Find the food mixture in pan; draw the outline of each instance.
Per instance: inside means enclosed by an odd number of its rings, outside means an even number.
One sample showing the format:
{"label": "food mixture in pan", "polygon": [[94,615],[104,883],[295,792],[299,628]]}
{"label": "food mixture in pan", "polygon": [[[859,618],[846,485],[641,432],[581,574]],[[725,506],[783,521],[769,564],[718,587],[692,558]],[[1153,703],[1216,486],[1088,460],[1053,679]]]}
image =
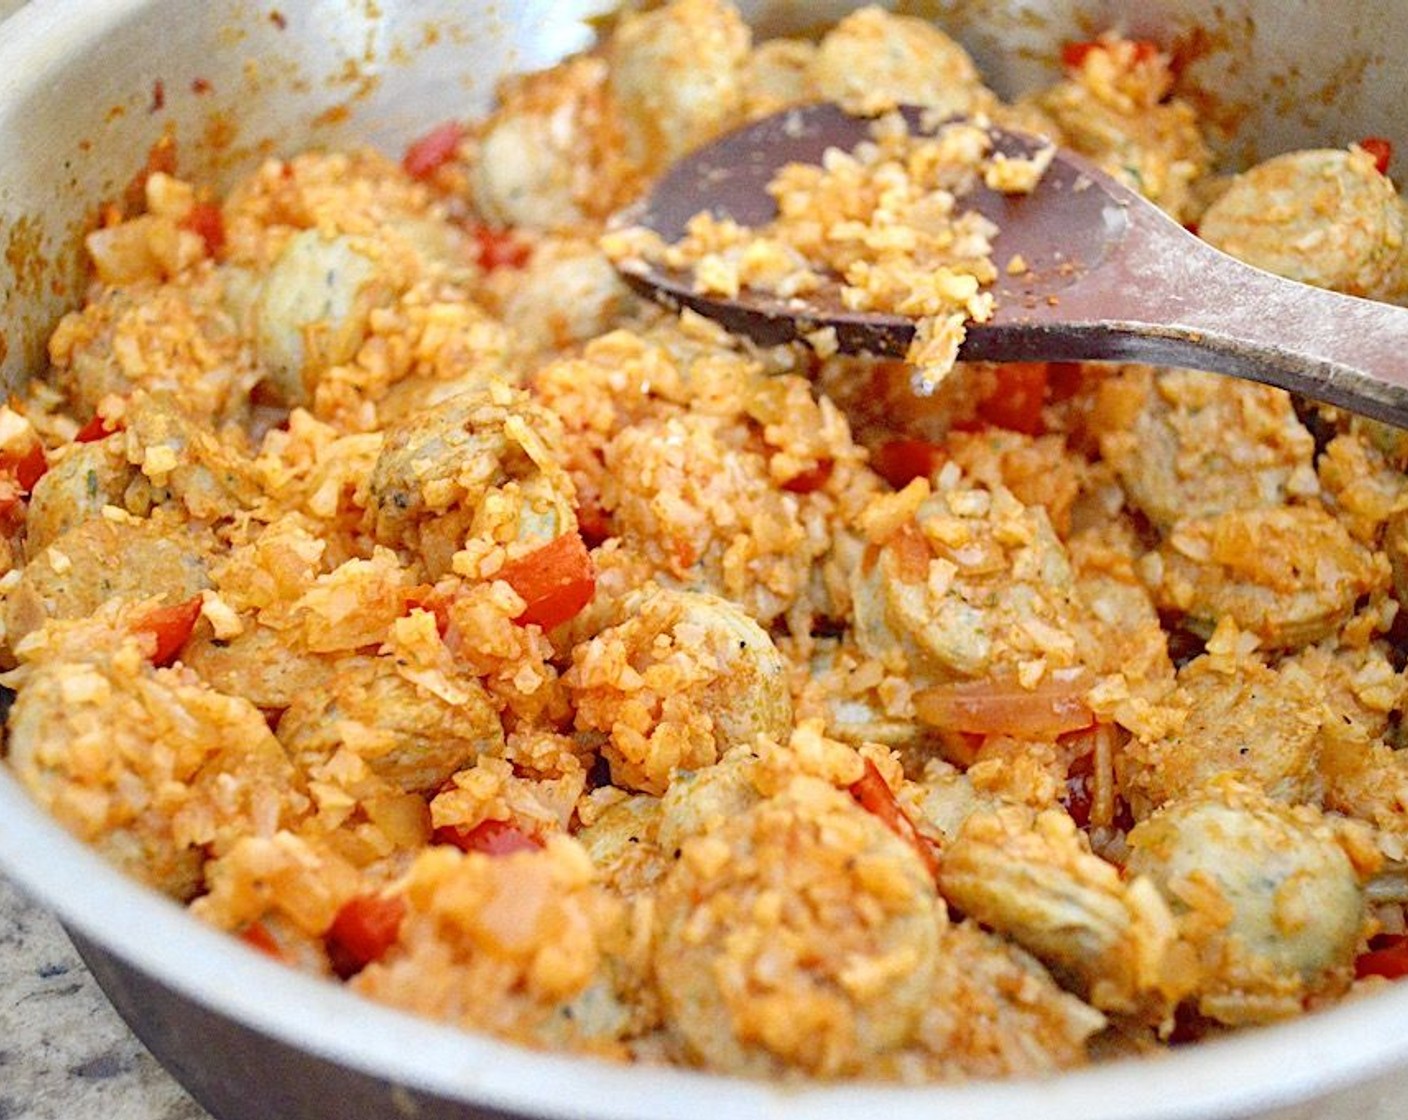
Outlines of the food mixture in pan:
{"label": "food mixture in pan", "polygon": [[[1147,366],[961,364],[917,394],[910,368],[798,346],[763,350],[632,297],[600,248],[605,219],[676,158],[729,127],[795,102],[830,99],[872,114],[906,102],[1040,132],[1085,153],[1222,248],[1281,274],[1375,299],[1408,300],[1405,218],[1382,140],[1346,136],[1222,177],[1159,47],[1110,35],[1065,49],[1065,77],[1017,105],[1000,102],[960,47],[932,24],[865,8],[814,40],[757,41],[723,0],[681,0],[621,19],[598,50],[508,82],[487,119],[434,126],[398,160],[363,150],[275,158],[217,199],[157,153],[136,201],[111,207],[88,241],[95,275],[85,303],[56,326],[49,377],[0,412],[0,551],[8,765],[40,803],[116,865],[261,951],[388,1004],[532,1046],[762,1077],[934,1081],[1042,1073],[1178,1045],[1315,1010],[1408,973],[1408,754],[1402,754],[1408,583],[1408,438],[1252,383]],[[874,264],[891,246],[865,238],[846,266]],[[942,212],[941,182],[908,201]],[[885,189],[918,190],[900,166]]]}

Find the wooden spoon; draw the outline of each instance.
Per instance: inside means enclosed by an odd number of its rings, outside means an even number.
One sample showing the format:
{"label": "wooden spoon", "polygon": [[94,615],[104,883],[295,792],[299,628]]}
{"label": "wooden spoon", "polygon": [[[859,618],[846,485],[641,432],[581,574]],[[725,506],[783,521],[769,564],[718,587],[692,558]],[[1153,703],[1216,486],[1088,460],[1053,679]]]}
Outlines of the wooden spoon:
{"label": "wooden spoon", "polygon": [[[1096,360],[1133,361],[1219,372],[1270,384],[1408,428],[1408,310],[1286,280],[1240,262],[1198,239],[1147,201],[1075,155],[1061,149],[1031,195],[1007,195],[981,188],[964,200],[998,225],[993,257],[1000,275],[993,287],[996,309],[989,323],[971,323],[959,356],[966,360]],[[671,243],[680,239],[691,216],[703,210],[755,227],[777,215],[766,186],[786,162],[818,163],[830,146],[849,151],[869,137],[870,121],[847,114],[832,104],[785,110],[726,136],[688,156],[661,179],[648,197],[617,216],[616,225],[644,226]],[[733,299],[697,293],[689,272],[671,272],[632,258],[617,265],[631,285],[670,306],[686,306],[766,345],[783,343],[830,325],[843,352],[903,357],[914,334],[913,320],[894,314],[847,311],[825,291],[802,302],[748,289]],[[992,127],[995,149],[1010,155],[1032,155],[1044,141]],[[1003,266],[1016,254],[1027,263],[1027,272],[1008,276]],[[906,108],[912,131],[920,131],[921,110]]]}

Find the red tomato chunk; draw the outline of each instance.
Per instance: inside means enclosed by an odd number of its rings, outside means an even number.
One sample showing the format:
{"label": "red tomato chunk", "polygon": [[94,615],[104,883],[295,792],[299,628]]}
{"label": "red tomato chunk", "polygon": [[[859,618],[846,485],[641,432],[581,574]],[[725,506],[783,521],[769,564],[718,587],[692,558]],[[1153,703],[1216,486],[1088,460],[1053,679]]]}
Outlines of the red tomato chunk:
{"label": "red tomato chunk", "polygon": [[1369,950],[1355,960],[1355,977],[1362,979],[1369,976],[1377,976],[1392,980],[1398,980],[1408,975],[1408,935],[1381,935],[1371,940]]}
{"label": "red tomato chunk", "polygon": [[892,832],[914,848],[930,873],[937,879],[939,868],[939,857],[935,844],[921,833],[899,802],[879,771],[870,760],[866,758],[864,775],[849,787],[850,793],[861,806],[877,818]]}
{"label": "red tomato chunk", "polygon": [[486,820],[468,830],[457,826],[445,826],[435,829],[432,840],[436,843],[452,845],[466,852],[476,852],[493,856],[505,855],[521,851],[539,850],[544,846],[538,838],[523,831],[511,822],[499,820]]}
{"label": "red tomato chunk", "polygon": [[1387,174],[1392,160],[1393,152],[1392,142],[1386,138],[1380,137],[1368,137],[1359,141],[1359,146],[1374,159],[1376,168],[1380,174]]}
{"label": "red tomato chunk", "polygon": [[[1087,41],[1069,42],[1063,45],[1061,55],[1062,64],[1069,70],[1079,70],[1093,51],[1107,49],[1105,45],[1097,40]],[[1132,43],[1135,63],[1145,62],[1159,55],[1159,47],[1153,41],[1137,40]]]}
{"label": "red tomato chunk", "polygon": [[525,602],[525,610],[514,620],[521,625],[537,625],[548,631],[574,617],[590,602],[595,590],[595,574],[590,555],[580,534],[574,531],[562,535],[546,545],[504,566],[497,577],[509,584]]}
{"label": "red tomato chunk", "polygon": [[917,439],[901,439],[887,442],[879,447],[872,456],[872,468],[896,490],[901,489],[916,478],[928,478],[948,460],[944,449],[937,444]]}
{"label": "red tomato chunk", "polygon": [[156,667],[166,667],[173,663],[188,640],[200,615],[203,602],[202,598],[198,596],[181,604],[153,608],[135,623],[134,627],[137,631],[151,634],[155,640],[155,647],[150,659]]}
{"label": "red tomato chunk", "polygon": [[436,127],[409,146],[403,158],[403,167],[412,178],[425,179],[452,159],[465,133],[465,128],[460,122],[450,121]]}
{"label": "red tomato chunk", "polygon": [[794,493],[803,494],[812,493],[822,488],[830,478],[834,468],[834,461],[830,459],[822,459],[815,466],[796,475],[782,484],[782,489]]}
{"label": "red tomato chunk", "polygon": [[989,425],[1029,435],[1040,435],[1044,427],[1042,413],[1047,394],[1049,374],[1048,364],[1043,362],[1014,362],[996,366],[997,390],[980,403],[977,410],[979,418]]}
{"label": "red tomato chunk", "polygon": [[400,898],[362,895],[353,898],[343,905],[336,916],[325,938],[326,947],[335,972],[344,979],[356,974],[368,965],[381,959],[396,941],[405,912],[405,904]]}
{"label": "red tomato chunk", "polygon": [[185,228],[199,235],[205,243],[208,254],[212,257],[217,257],[227,242],[222,213],[218,206],[210,203],[196,203],[181,224]]}
{"label": "red tomato chunk", "polygon": [[496,230],[486,226],[477,226],[473,231],[476,242],[478,264],[488,272],[500,268],[522,268],[527,262],[531,254],[530,247],[518,239],[510,230]]}
{"label": "red tomato chunk", "polygon": [[95,414],[74,436],[74,442],[80,443],[96,442],[122,429],[120,425],[111,423],[108,419],[99,414]]}

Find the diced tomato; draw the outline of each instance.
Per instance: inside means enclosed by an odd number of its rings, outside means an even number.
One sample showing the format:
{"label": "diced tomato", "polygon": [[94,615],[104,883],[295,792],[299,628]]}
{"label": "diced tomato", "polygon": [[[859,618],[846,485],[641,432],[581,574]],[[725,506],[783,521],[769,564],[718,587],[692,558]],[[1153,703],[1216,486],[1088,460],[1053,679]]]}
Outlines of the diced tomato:
{"label": "diced tomato", "polygon": [[[1093,51],[1107,49],[1106,44],[1098,40],[1069,42],[1062,46],[1061,59],[1065,68],[1071,71],[1080,70],[1084,65],[1086,60]],[[1132,42],[1135,63],[1145,62],[1159,55],[1158,44],[1145,40],[1136,40]]]}
{"label": "diced tomato", "polygon": [[22,454],[0,456],[0,468],[14,477],[24,492],[28,493],[49,468],[42,443],[35,439]]}
{"label": "diced tomato", "polygon": [[1079,41],[1062,44],[1061,59],[1063,65],[1067,70],[1075,71],[1080,69],[1091,52],[1099,47],[1099,43],[1091,41]]}
{"label": "diced tomato", "polygon": [[1357,979],[1376,975],[1393,981],[1408,976],[1408,935],[1379,935],[1371,940],[1369,950],[1355,959],[1355,972]]}
{"label": "diced tomato", "polygon": [[0,473],[0,518],[5,518],[22,508],[24,494],[16,480],[8,475]]}
{"label": "diced tomato", "polygon": [[497,856],[541,849],[544,845],[539,838],[523,831],[511,822],[499,820],[486,820],[467,830],[458,826],[441,826],[433,831],[433,843],[451,845],[465,852],[477,852],[488,855]]}
{"label": "diced tomato", "polygon": [[167,131],[149,148],[144,166],[125,187],[120,204],[112,204],[120,221],[123,214],[135,214],[144,211],[146,202],[146,183],[152,175],[159,172],[173,176],[177,168],[176,138],[172,132]]}
{"label": "diced tomato", "polygon": [[1359,146],[1374,159],[1376,169],[1381,174],[1387,174],[1393,155],[1392,141],[1383,137],[1367,137],[1359,141]]}
{"label": "diced tomato", "polygon": [[453,157],[466,132],[464,125],[455,121],[449,121],[438,126],[407,147],[402,163],[405,170],[414,179],[426,179]]}
{"label": "diced tomato", "polygon": [[1087,753],[1073,760],[1068,768],[1065,784],[1065,791],[1059,799],[1078,827],[1084,829],[1089,826],[1090,814],[1093,802],[1093,754]]}
{"label": "diced tomato", "polygon": [[266,926],[261,922],[256,921],[244,929],[239,936],[242,941],[266,955],[278,960],[284,960],[283,951]]}
{"label": "diced tomato", "polygon": [[153,608],[135,622],[133,628],[138,631],[149,633],[155,637],[155,649],[151,656],[151,663],[157,667],[166,667],[173,663],[190,636],[202,609],[202,598],[197,596],[184,603]]}
{"label": "diced tomato", "polygon": [[184,228],[199,235],[205,243],[208,255],[213,258],[219,255],[226,242],[226,236],[222,212],[217,205],[206,202],[197,202],[180,224]]}
{"label": "diced tomato", "polygon": [[612,534],[610,515],[602,507],[599,496],[588,496],[583,494],[579,483],[579,502],[576,513],[579,532],[588,547],[596,547],[609,539]]}
{"label": "diced tomato", "polygon": [[792,493],[805,494],[812,493],[824,486],[832,474],[834,467],[834,461],[828,458],[819,461],[815,466],[796,475],[782,484],[782,489]]}
{"label": "diced tomato", "polygon": [[361,895],[351,899],[340,908],[324,940],[331,964],[339,977],[346,979],[354,975],[370,964],[381,959],[396,941],[405,915],[405,903],[397,896]]}
{"label": "diced tomato", "polygon": [[1134,40],[1133,44],[1134,50],[1134,59],[1137,64],[1157,58],[1161,53],[1161,49],[1157,43],[1146,40]]}
{"label": "diced tomato", "polygon": [[1060,361],[1047,363],[1047,393],[1051,400],[1063,401],[1075,396],[1084,386],[1086,378],[1082,363]]}
{"label": "diced tomato", "polygon": [[476,241],[478,263],[483,269],[491,271],[498,268],[522,268],[527,262],[531,254],[530,246],[519,240],[510,230],[496,230],[486,226],[477,226],[473,231]]}
{"label": "diced tomato", "polygon": [[947,454],[941,446],[931,442],[915,439],[899,439],[882,444],[873,454],[871,464],[874,470],[896,490],[902,489],[916,478],[928,478],[947,462]]}
{"label": "diced tomato", "polygon": [[410,589],[406,593],[406,612],[416,609],[421,609],[435,615],[437,631],[443,640],[450,626],[449,609],[452,595],[432,585],[422,584]]}
{"label": "diced tomato", "polygon": [[939,857],[936,844],[919,830],[901,805],[873,762],[866,758],[864,763],[865,769],[862,777],[849,787],[849,792],[862,807],[876,817],[893,833],[912,846],[932,876],[937,878],[939,870]]}
{"label": "diced tomato", "polygon": [[96,442],[120,430],[122,426],[113,424],[100,414],[95,413],[91,419],[81,427],[74,437],[74,441],[78,443]]}
{"label": "diced tomato", "polygon": [[590,555],[579,532],[573,531],[562,535],[538,549],[505,565],[497,577],[509,584],[525,602],[525,610],[514,620],[520,625],[536,624],[548,631],[574,617],[590,602],[595,590],[595,574]]}
{"label": "diced tomato", "polygon": [[1202,1015],[1186,1002],[1175,1009],[1173,1028],[1167,1040],[1171,1046],[1183,1046],[1197,1043],[1220,1031],[1219,1024],[1214,1020]]}
{"label": "diced tomato", "polygon": [[1029,435],[1039,435],[1043,429],[1042,411],[1047,393],[1049,374],[1048,364],[1044,362],[1013,362],[996,366],[997,389],[977,406],[978,417],[986,424]]}
{"label": "diced tomato", "polygon": [[47,459],[42,445],[36,438],[23,451],[0,454],[0,517],[6,516],[19,509],[22,501],[48,469]]}
{"label": "diced tomato", "polygon": [[877,817],[889,828],[898,834],[903,834],[909,822],[888,784],[872,761],[864,759],[864,775],[849,787],[851,794],[862,807]]}

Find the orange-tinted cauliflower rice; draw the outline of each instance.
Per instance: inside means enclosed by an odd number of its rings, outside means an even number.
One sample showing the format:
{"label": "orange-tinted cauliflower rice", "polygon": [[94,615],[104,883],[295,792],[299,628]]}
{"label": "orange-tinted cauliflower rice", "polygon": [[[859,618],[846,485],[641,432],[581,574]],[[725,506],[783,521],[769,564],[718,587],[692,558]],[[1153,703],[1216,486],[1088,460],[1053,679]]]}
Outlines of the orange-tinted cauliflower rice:
{"label": "orange-tinted cauliflower rice", "polygon": [[1375,144],[1286,153],[1236,175],[1222,175],[1160,49],[1111,35],[1067,48],[1064,78],[1014,105],[997,98],[959,45],[933,24],[868,7],[813,40],[756,40],[726,0],[676,0],[620,19],[593,51],[507,82],[487,119],[437,124],[400,159],[361,149],[273,158],[219,198],[169,165],[146,176],[143,207],[111,210],[90,237],[92,287],[51,336],[49,374],[0,411],[0,662],[11,690],[4,760],[38,802],[115,865],[259,950],[389,1004],[527,1045],[767,1078],[944,1081],[1047,1073],[1307,1013],[1408,973],[1408,773],[1402,727],[1408,574],[1408,443],[1399,432],[1250,383],[1147,366],[957,364],[935,387],[904,366],[795,346],[764,350],[633,297],[600,247],[606,220],[678,157],[724,130],[791,104],[827,99],[873,114],[906,102],[1042,133],[1087,155],[1225,250],[1286,276],[1372,298],[1408,301],[1405,211]]}

